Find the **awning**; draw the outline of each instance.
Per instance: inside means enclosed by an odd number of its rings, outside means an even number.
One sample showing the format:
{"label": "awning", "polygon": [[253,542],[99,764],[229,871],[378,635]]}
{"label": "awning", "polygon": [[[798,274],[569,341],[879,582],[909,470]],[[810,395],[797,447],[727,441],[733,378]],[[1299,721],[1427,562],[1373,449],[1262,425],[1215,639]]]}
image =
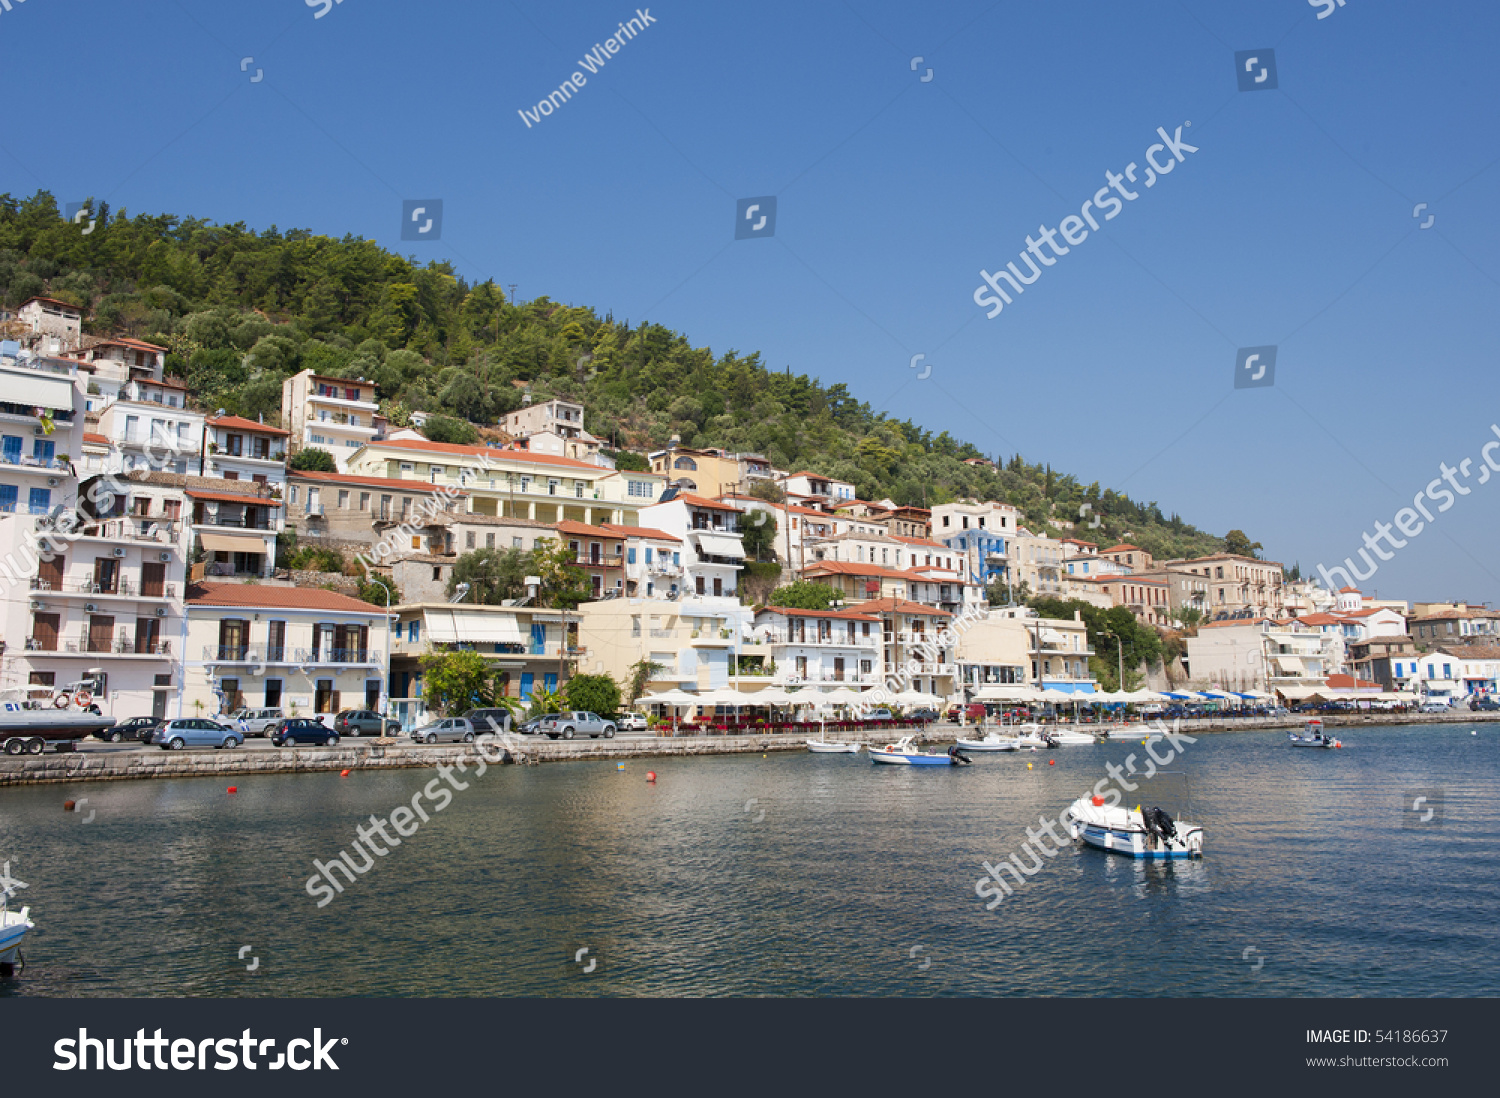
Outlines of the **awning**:
{"label": "awning", "polygon": [[1040,692],[1030,686],[1017,684],[1011,685],[990,684],[982,686],[974,693],[975,701],[1041,701]]}
{"label": "awning", "polygon": [[194,499],[201,500],[210,500],[219,502],[271,507],[282,507],[282,500],[247,495],[195,490],[189,489],[185,494]]}
{"label": "awning", "polygon": [[744,554],[741,539],[718,535],[695,532],[697,546],[702,553],[735,559],[744,559]]}
{"label": "awning", "polygon": [[1272,657],[1284,672],[1300,676],[1306,673],[1302,660],[1296,656],[1278,654]]}
{"label": "awning", "polygon": [[1061,633],[1055,630],[1049,629],[1042,629],[1040,632],[1040,642],[1047,644],[1052,644],[1061,645],[1066,643],[1066,637]]}
{"label": "awning", "polygon": [[71,380],[40,376],[21,376],[15,373],[7,373],[4,398],[8,403],[35,406],[53,410],[72,410],[74,389]]}
{"label": "awning", "polygon": [[254,536],[211,533],[205,532],[199,535],[202,548],[207,551],[239,552],[264,555],[267,551],[265,542],[260,538]]}
{"label": "awning", "polygon": [[425,639],[431,644],[458,643],[459,637],[452,611],[447,609],[430,609],[425,612],[424,628],[426,633]]}
{"label": "awning", "polygon": [[451,612],[454,627],[463,642],[486,643],[505,643],[522,644],[526,643],[513,613],[489,612],[473,609],[456,608]]}

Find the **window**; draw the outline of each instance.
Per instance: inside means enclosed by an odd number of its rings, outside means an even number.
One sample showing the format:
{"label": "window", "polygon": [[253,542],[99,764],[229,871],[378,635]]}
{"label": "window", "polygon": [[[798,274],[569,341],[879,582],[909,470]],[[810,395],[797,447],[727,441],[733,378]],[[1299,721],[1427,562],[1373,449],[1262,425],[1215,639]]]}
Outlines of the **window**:
{"label": "window", "polygon": [[486,548],[493,549],[496,547],[496,535],[492,532],[486,532]]}
{"label": "window", "polygon": [[[435,583],[441,580],[441,570],[440,566],[434,566],[432,570],[432,579]],[[414,538],[414,541],[419,540]]]}
{"label": "window", "polygon": [[586,482],[579,480],[574,482],[576,498],[583,498],[586,485]]}
{"label": "window", "polygon": [[418,551],[421,547],[421,539],[419,535],[413,535],[411,538],[411,548]]}
{"label": "window", "polygon": [[408,623],[407,638],[409,643],[417,643],[420,638],[420,624],[419,620],[414,619]]}
{"label": "window", "polygon": [[673,463],[673,467],[677,469],[696,471],[698,467],[695,461],[688,457],[683,456],[677,458]]}
{"label": "window", "polygon": [[629,497],[650,498],[652,495],[652,486],[650,482],[634,480],[627,480],[627,493]]}
{"label": "window", "polygon": [[680,566],[680,552],[672,552],[672,562],[674,566]]}
{"label": "window", "polygon": [[349,490],[338,490],[338,507],[341,511],[349,509],[350,494]]}
{"label": "window", "polygon": [[467,549],[474,549],[476,546],[476,533],[473,531],[468,531],[465,535],[465,545]]}
{"label": "window", "polygon": [[[653,548],[648,546],[644,551],[644,563],[648,566],[653,563]],[[633,556],[634,551],[633,548],[631,551]]]}
{"label": "window", "polygon": [[296,504],[299,499],[299,494],[300,488],[296,485],[290,485],[288,492],[288,499],[291,504]]}
{"label": "window", "polygon": [[627,564],[636,564],[636,551],[635,547],[629,547],[626,552]]}
{"label": "window", "polygon": [[523,548],[523,539],[518,536],[513,536],[511,540],[513,549],[520,550]]}
{"label": "window", "polygon": [[560,479],[556,478],[548,478],[548,496],[556,496],[561,484]]}

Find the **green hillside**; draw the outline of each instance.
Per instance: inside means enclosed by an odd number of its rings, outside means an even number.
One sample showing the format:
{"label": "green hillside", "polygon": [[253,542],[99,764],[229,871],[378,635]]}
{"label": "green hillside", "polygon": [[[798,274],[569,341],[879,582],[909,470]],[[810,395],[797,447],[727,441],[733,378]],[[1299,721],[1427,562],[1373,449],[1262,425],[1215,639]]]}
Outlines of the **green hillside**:
{"label": "green hillside", "polygon": [[[22,199],[0,195],[0,296],[9,309],[41,293],[83,306],[90,334],[124,334],[169,347],[168,371],[184,377],[200,407],[278,420],[282,379],[309,366],[323,374],[374,379],[388,414],[399,423],[414,408],[486,425],[519,405],[526,386],[538,400],[556,394],[585,402],[589,429],[618,449],[649,450],[680,434],[683,444],[759,452],[784,469],[807,468],[854,483],[860,497],[927,506],[965,496],[1005,500],[1020,508],[1035,533],[1075,519],[1085,501],[1104,524],[1077,534],[1105,543],[1126,537],[1160,557],[1210,553],[1224,544],[1161,509],[1010,454],[999,469],[965,466],[963,459],[986,456],[975,446],[871,410],[842,384],[827,386],[806,375],[766,369],[757,353],[713,352],[658,324],[631,325],[543,298],[513,306],[492,281],[470,286],[446,263],[416,264],[359,238],[334,239],[304,230],[264,230],[169,216],[113,214],[104,206],[91,233],[65,220],[51,194]],[[470,437],[470,427],[454,422],[441,429],[455,441]]]}

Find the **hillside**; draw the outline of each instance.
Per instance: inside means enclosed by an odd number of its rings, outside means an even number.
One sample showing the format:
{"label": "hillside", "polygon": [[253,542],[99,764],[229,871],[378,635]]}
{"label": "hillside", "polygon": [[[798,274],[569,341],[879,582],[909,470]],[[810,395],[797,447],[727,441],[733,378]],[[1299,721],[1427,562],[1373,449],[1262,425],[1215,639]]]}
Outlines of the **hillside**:
{"label": "hillside", "polygon": [[658,324],[631,325],[543,298],[515,306],[492,281],[470,286],[446,263],[416,264],[357,237],[339,240],[302,230],[252,232],[244,224],[220,225],[186,217],[114,214],[102,206],[92,233],[64,220],[52,195],[42,192],[23,200],[0,194],[0,296],[9,309],[41,293],[83,306],[91,335],[124,334],[169,347],[168,371],[184,377],[200,407],[278,420],[282,379],[307,367],[324,374],[374,379],[386,411],[398,423],[414,408],[484,425],[519,406],[525,387],[538,399],[562,395],[585,403],[589,430],[619,449],[658,449],[677,433],[685,444],[759,452],[780,468],[813,470],[855,483],[860,497],[927,506],[965,496],[1006,500],[1021,509],[1033,531],[1064,535],[1086,501],[1103,524],[1081,534],[1104,545],[1127,537],[1160,558],[1214,552],[1224,542],[1147,503],[1010,455],[999,469],[966,466],[963,459],[985,456],[975,446],[871,410],[842,384],[826,386],[806,375],[766,369],[757,353],[713,352]]}

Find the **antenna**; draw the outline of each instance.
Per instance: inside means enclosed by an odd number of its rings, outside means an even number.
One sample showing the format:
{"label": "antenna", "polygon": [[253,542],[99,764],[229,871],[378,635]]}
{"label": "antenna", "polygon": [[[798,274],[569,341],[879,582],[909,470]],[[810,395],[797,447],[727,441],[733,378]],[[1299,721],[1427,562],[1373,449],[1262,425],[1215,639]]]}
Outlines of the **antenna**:
{"label": "antenna", "polygon": [[513,283],[508,285],[510,292],[510,301],[513,306],[516,305],[518,284]]}

